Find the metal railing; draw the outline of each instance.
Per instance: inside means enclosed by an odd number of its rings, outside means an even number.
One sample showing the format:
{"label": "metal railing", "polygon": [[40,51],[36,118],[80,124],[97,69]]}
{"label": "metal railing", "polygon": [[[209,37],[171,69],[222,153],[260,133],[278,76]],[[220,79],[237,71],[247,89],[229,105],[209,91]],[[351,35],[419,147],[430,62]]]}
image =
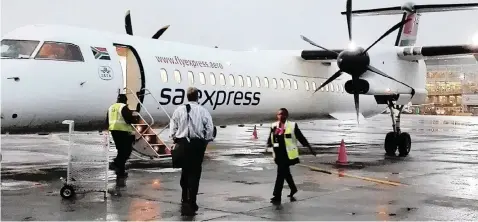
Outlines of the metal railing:
{"label": "metal railing", "polygon": [[167,111],[164,108],[156,98],[150,91],[149,89],[145,88],[142,89],[146,92],[145,93],[144,95],[150,95],[155,101],[167,116],[169,121],[168,120],[168,124],[162,128],[158,134],[160,134],[169,127],[171,118]]}

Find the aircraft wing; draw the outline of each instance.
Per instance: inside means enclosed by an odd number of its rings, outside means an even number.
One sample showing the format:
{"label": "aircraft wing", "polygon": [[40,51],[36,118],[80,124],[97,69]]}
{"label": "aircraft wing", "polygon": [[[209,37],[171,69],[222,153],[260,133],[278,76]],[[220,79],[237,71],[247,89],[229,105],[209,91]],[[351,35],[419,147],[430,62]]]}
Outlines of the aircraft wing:
{"label": "aircraft wing", "polygon": [[[467,55],[471,55],[478,59],[478,45],[450,45],[446,46],[417,46],[397,47],[397,54],[400,59],[410,61],[422,60],[433,59],[442,59],[447,58]],[[301,58],[305,60],[314,60],[318,61],[337,60],[337,54],[324,50],[303,50],[301,53]],[[339,53],[343,51],[342,49],[330,50]]]}
{"label": "aircraft wing", "polygon": [[449,45],[445,46],[416,46],[398,47],[398,51],[397,54],[400,59],[410,61],[433,59],[443,59],[447,58],[460,56],[471,55],[478,57],[478,45]]}

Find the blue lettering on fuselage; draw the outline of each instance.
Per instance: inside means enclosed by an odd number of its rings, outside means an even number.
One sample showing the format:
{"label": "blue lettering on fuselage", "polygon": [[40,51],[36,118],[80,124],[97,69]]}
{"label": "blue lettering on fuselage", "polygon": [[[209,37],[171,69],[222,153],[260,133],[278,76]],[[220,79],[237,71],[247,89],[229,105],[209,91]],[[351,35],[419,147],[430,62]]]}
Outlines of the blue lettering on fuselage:
{"label": "blue lettering on fuselage", "polygon": [[[242,105],[250,105],[255,106],[260,103],[260,92],[253,92],[231,91],[227,92],[222,90],[213,91],[203,90],[199,90],[199,104],[204,105],[211,105],[214,111],[218,106],[232,104],[237,106]],[[179,89],[163,88],[161,91],[159,104],[164,105],[170,104],[176,105],[180,105],[187,101],[185,89]]]}

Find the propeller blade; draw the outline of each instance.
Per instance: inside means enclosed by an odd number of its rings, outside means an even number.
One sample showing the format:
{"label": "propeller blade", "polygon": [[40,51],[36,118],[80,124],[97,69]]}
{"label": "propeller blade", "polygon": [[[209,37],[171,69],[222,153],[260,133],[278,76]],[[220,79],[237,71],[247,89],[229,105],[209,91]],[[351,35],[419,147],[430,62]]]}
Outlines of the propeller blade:
{"label": "propeller blade", "polygon": [[318,91],[323,87],[337,78],[342,74],[342,70],[338,70],[333,76],[328,79],[318,88],[314,91],[314,93]]}
{"label": "propeller blade", "polygon": [[352,25],[351,21],[352,7],[352,2],[351,0],[347,0],[346,7],[346,15],[348,28],[349,40],[351,43],[352,39]]}
{"label": "propeller blade", "polygon": [[354,94],[354,99],[356,114],[357,118],[357,122],[359,125],[359,94]]}
{"label": "propeller blade", "polygon": [[163,27],[156,32],[152,37],[154,39],[158,39],[169,27],[169,25],[167,25]]}
{"label": "propeller blade", "polygon": [[132,25],[131,20],[130,10],[128,10],[125,16],[125,25],[126,33],[129,35],[133,35]]}
{"label": "propeller blade", "polygon": [[392,80],[402,84],[412,89],[413,89],[412,87],[400,81],[399,81],[392,77],[388,75],[376,68],[370,65],[367,68],[368,70],[378,74],[384,77]]}
{"label": "propeller blade", "polygon": [[404,20],[398,23],[391,28],[386,32],[378,39],[363,52],[364,55],[372,46],[373,46],[381,40],[387,36],[391,33],[399,28],[405,24],[412,19],[409,19],[411,18]]}
{"label": "propeller blade", "polygon": [[301,38],[305,41],[309,43],[310,43],[310,44],[325,50],[333,53],[338,55],[338,53],[325,48],[319,45],[318,45],[311,40],[306,37],[302,35],[301,34]]}

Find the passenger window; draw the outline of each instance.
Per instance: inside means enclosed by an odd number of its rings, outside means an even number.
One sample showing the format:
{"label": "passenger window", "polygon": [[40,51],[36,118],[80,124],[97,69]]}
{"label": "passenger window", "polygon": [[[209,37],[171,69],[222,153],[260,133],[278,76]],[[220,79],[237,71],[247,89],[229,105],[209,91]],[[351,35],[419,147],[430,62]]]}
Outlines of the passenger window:
{"label": "passenger window", "polygon": [[269,86],[269,82],[267,77],[264,77],[264,87],[268,88]]}
{"label": "passenger window", "polygon": [[226,83],[225,77],[223,73],[220,73],[219,78],[220,76],[220,84],[224,86]]}
{"label": "passenger window", "polygon": [[216,79],[214,73],[211,72],[210,75],[210,79],[211,85],[215,85],[216,83]]}
{"label": "passenger window", "polygon": [[175,78],[178,84],[179,83],[181,82],[181,74],[179,70],[175,70],[174,73]]}
{"label": "passenger window", "polygon": [[104,60],[111,60],[108,52],[106,48],[102,47],[90,47],[94,56],[95,59]]}
{"label": "passenger window", "polygon": [[168,80],[167,72],[163,67],[160,71],[160,75],[163,82],[167,82]]}
{"label": "passenger window", "polygon": [[290,91],[291,87],[291,82],[288,78],[287,80],[287,87]]}
{"label": "passenger window", "polygon": [[272,80],[274,90],[275,89],[279,88],[278,87],[277,81],[274,77]]}
{"label": "passenger window", "polygon": [[310,88],[309,89],[309,85],[308,81],[305,81],[305,88],[308,92]]}
{"label": "passenger window", "polygon": [[248,87],[252,87],[252,81],[250,76],[247,76],[246,80],[247,78],[247,83]]}
{"label": "passenger window", "polygon": [[260,81],[259,77],[256,77],[256,87],[260,88],[261,87],[260,82]]}
{"label": "passenger window", "polygon": [[[321,90],[323,93],[325,91],[325,87],[322,87]],[[322,84],[324,83],[320,83],[320,85]]]}
{"label": "passenger window", "polygon": [[206,82],[205,76],[203,72],[200,72],[199,75],[200,79],[200,83],[204,85]]}
{"label": "passenger window", "polygon": [[331,92],[334,92],[334,85],[332,84],[331,83],[330,88]]}
{"label": "passenger window", "polygon": [[312,85],[312,89],[315,91],[317,88],[317,86],[315,82],[313,80]]}
{"label": "passenger window", "polygon": [[344,85],[342,85],[342,93],[344,93],[345,92]]}
{"label": "passenger window", "polygon": [[235,84],[234,76],[231,74],[229,75],[229,79],[231,86],[234,86]]}
{"label": "passenger window", "polygon": [[329,92],[329,85],[325,85],[325,87],[324,85],[325,91]]}
{"label": "passenger window", "polygon": [[296,80],[294,80],[294,89],[297,90],[298,88],[298,84]]}
{"label": "passenger window", "polygon": [[30,58],[39,43],[39,41],[19,40],[4,39],[2,40],[1,41],[1,57],[17,59],[18,58]]}
{"label": "passenger window", "polygon": [[281,77],[280,82],[280,86],[283,90],[285,88],[284,81]]}
{"label": "passenger window", "polygon": [[239,86],[242,87],[244,86],[244,80],[242,76],[243,75],[238,75]]}
{"label": "passenger window", "polygon": [[194,76],[192,71],[188,71],[188,77],[190,85],[193,85],[194,83]]}
{"label": "passenger window", "polygon": [[54,42],[44,42],[44,43],[37,54],[35,58],[36,59],[56,60],[65,61],[79,61],[83,62],[84,61],[80,48],[76,45],[68,43]]}

